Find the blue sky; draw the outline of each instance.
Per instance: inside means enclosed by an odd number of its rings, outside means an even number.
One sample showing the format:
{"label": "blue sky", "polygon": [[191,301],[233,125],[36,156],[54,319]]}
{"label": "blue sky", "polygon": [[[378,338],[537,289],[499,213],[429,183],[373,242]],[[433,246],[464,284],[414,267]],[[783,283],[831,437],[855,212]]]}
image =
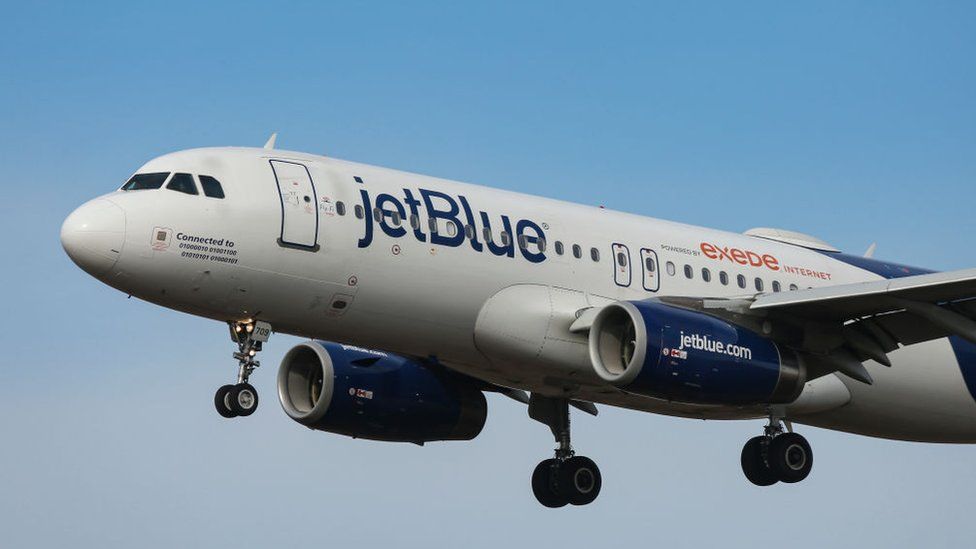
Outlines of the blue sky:
{"label": "blue sky", "polygon": [[761,423],[696,422],[603,408],[599,418],[579,417],[574,424],[575,447],[601,464],[605,491],[593,506],[551,512],[538,507],[527,486],[531,468],[551,451],[550,434],[513,401],[491,397],[489,425],[476,441],[418,447],[359,441],[306,430],[286,418],[274,400],[274,371],[294,338],[275,336],[254,379],[264,401],[249,420],[227,422],[212,410],[212,392],[235,374],[224,326],[130,300],[73,267],[57,242],[60,223],[73,206],[116,187],[142,162],[168,151],[208,145],[261,145],[272,131],[280,131],[279,146],[732,230],[768,225],[809,232],[855,254],[877,241],[877,256],[940,269],[973,268],[976,120],[976,6],[967,2],[675,3],[375,3],[51,4],[2,3],[5,23],[0,41],[0,223],[6,248],[0,276],[7,313],[0,322],[4,364],[0,371],[0,531],[4,546],[261,546],[294,544],[503,547],[559,542],[564,547],[747,545],[789,539],[796,547],[961,545],[971,541],[970,505],[976,486],[973,448],[880,441],[805,427],[818,463],[802,485],[756,489],[742,478],[737,459],[742,442],[759,432]]}

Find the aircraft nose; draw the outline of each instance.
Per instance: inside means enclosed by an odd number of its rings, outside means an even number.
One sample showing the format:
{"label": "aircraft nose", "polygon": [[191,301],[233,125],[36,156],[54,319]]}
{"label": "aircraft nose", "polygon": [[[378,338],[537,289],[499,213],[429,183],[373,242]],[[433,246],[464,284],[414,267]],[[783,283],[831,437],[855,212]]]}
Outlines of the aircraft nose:
{"label": "aircraft nose", "polygon": [[117,262],[123,246],[125,233],[125,214],[119,206],[107,199],[100,198],[88,202],[74,210],[65,220],[61,229],[60,237],[63,248],[71,259],[81,268],[93,276],[97,277],[108,272]]}

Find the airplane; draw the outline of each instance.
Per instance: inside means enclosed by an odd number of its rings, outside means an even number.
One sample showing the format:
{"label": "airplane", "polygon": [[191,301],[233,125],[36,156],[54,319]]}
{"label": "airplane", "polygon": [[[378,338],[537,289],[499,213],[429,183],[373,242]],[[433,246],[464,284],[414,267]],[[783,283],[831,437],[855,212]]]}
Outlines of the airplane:
{"label": "airplane", "polygon": [[782,229],[758,228],[737,234],[276,148],[274,135],[264,147],[199,148],[167,154],[146,162],[120,188],[81,205],[65,219],[59,236],[66,254],[86,273],[121,292],[164,307],[227,323],[234,346],[237,380],[216,390],[215,409],[224,418],[251,416],[258,407],[258,392],[248,383],[263,345],[274,332],[309,338],[286,352],[277,373],[278,400],[287,416],[310,429],[374,440],[415,443],[474,439],[487,420],[486,391],[526,404],[529,417],[550,427],[556,448],[531,474],[532,494],[547,508],[590,504],[601,492],[602,475],[595,462],[573,451],[569,409],[597,415],[597,404],[700,420],[766,420],[762,433],[745,442],[739,458],[745,478],[760,486],[803,481],[813,469],[812,447],[792,426],[801,424],[874,437],[921,442],[976,443],[976,269],[940,272],[874,259],[874,244],[865,255],[843,253],[817,237]]}

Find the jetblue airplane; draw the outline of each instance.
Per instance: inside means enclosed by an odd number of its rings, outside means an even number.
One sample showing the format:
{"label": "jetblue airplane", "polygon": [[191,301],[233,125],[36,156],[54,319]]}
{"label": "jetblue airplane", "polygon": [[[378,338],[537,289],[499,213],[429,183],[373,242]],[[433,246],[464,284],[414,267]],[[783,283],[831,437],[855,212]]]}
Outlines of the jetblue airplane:
{"label": "jetblue airplane", "polygon": [[227,323],[236,351],[237,379],[215,392],[216,412],[227,418],[251,415],[258,407],[258,394],[248,382],[263,344],[275,331],[310,338],[286,352],[277,374],[278,399],[288,417],[312,429],[375,440],[417,443],[474,439],[487,421],[486,390],[527,404],[529,417],[550,427],[556,444],[554,456],[539,463],[531,477],[532,492],[543,506],[586,505],[597,498],[603,481],[596,463],[572,450],[569,408],[596,415],[598,404],[695,419],[769,420],[762,433],[744,443],[740,462],[746,479],[759,486],[802,481],[814,464],[810,445],[792,426],[801,424],[889,439],[951,443],[976,443],[976,270],[937,272],[879,260],[841,252],[818,238],[782,229],[758,228],[737,234],[274,148],[274,135],[263,148],[204,148],[171,153],[147,162],[117,190],[83,204],[64,221],[60,240],[69,257],[88,274],[126,294],[169,308]]}

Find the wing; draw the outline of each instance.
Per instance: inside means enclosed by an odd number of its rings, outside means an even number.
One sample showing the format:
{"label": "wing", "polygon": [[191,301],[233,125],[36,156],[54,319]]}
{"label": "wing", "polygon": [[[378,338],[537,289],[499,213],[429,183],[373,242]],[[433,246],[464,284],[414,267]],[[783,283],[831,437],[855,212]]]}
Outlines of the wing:
{"label": "wing", "polygon": [[907,301],[934,304],[943,304],[976,298],[976,268],[958,271],[911,276],[894,279],[833,286],[821,288],[763,295],[757,298],[750,308],[757,310],[785,310],[813,318],[837,320],[883,313],[901,308]]}
{"label": "wing", "polygon": [[901,278],[761,295],[752,298],[727,300],[715,299],[690,300],[686,298],[672,299],[676,304],[698,308],[734,322],[749,324],[771,337],[808,354],[815,376],[838,371],[869,384],[871,379],[861,362],[871,359],[890,367],[887,354],[901,346],[954,335],[976,343],[976,268],[958,271],[911,276]]}

